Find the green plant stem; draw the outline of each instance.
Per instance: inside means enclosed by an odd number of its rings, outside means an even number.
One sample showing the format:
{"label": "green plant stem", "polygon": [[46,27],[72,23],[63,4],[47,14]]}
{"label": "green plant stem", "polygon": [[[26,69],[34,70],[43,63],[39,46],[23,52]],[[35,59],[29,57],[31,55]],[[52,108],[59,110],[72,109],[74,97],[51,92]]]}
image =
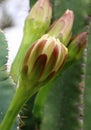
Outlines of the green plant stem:
{"label": "green plant stem", "polygon": [[[20,65],[23,59],[23,58],[25,55],[30,45],[33,41],[33,39],[32,35],[30,39],[30,35],[28,35],[26,36],[25,34],[21,44],[16,57],[15,56],[15,60],[12,65],[11,72],[10,72],[15,82],[17,83],[18,78],[19,74],[19,71]],[[19,66],[19,67],[15,67],[18,66]],[[26,42],[27,42],[27,43],[26,44]],[[18,64],[18,65],[17,66],[17,64]],[[16,72],[17,72],[17,73],[16,74]]]}
{"label": "green plant stem", "polygon": [[34,87],[31,87],[31,91],[29,90],[28,94],[27,91],[26,87],[25,90],[23,86],[20,86],[23,84],[19,85],[19,87],[17,89],[12,101],[8,110],[5,116],[5,117],[2,122],[0,126],[0,130],[11,130],[13,124],[17,116],[17,115],[25,102],[29,99],[28,98],[32,96],[33,94],[32,88]]}

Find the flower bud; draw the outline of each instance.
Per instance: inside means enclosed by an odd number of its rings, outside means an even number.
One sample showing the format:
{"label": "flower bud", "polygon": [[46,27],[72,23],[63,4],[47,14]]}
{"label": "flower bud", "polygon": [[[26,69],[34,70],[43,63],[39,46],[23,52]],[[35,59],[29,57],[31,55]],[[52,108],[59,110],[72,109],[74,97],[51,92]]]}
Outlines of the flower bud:
{"label": "flower bud", "polygon": [[71,41],[68,47],[68,53],[69,51],[68,55],[68,59],[71,60],[75,60],[80,59],[83,53],[85,46],[86,48],[87,40],[87,32],[83,32],[79,34],[74,37]]}
{"label": "flower bud", "polygon": [[40,18],[42,22],[43,20],[45,23],[45,20],[50,21],[50,19],[52,16],[52,12],[51,5],[49,1],[50,0],[38,0],[31,10],[29,17],[29,18],[39,20],[40,22]]}
{"label": "flower bud", "polygon": [[21,64],[24,57],[28,49],[32,43],[38,39],[48,30],[50,23],[52,15],[52,8],[50,4],[49,0],[38,0],[32,8],[27,18],[26,19],[24,27],[24,33],[21,45],[16,56],[11,68],[11,72],[10,72],[12,77],[15,82],[17,82],[19,77],[17,76],[19,76],[19,72],[20,64]]}
{"label": "flower bud", "polygon": [[46,31],[48,30],[51,20],[52,16],[52,8],[50,3],[49,0],[38,0],[32,8],[27,18],[26,18],[24,30],[25,35],[29,33],[30,37],[34,38],[33,39],[32,43],[33,42],[35,41],[35,40],[40,38],[45,32]]}
{"label": "flower bud", "polygon": [[22,68],[22,72],[23,72],[25,73],[23,75],[27,76],[29,81],[30,80],[32,82],[42,83],[46,83],[45,82],[50,80],[62,67],[66,59],[67,55],[68,52],[66,47],[57,39],[48,35],[45,35],[33,44],[32,45],[28,51],[24,59],[23,65]]}
{"label": "flower bud", "polygon": [[51,27],[48,33],[50,35],[60,39],[61,42],[65,45],[67,45],[71,37],[72,32],[72,28],[74,19],[74,16],[73,11],[69,10],[67,10],[63,15],[63,16],[54,22]]}

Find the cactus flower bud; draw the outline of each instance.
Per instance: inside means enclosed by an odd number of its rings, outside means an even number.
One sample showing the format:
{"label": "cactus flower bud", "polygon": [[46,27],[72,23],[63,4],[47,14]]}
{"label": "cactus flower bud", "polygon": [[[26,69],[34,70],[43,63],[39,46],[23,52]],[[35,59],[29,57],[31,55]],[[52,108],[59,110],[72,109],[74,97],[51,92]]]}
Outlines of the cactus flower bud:
{"label": "cactus flower bud", "polygon": [[66,47],[57,39],[46,34],[47,35],[42,36],[42,38],[41,38],[33,44],[32,45],[28,51],[25,57],[22,67],[22,72],[24,72],[26,78],[27,75],[28,79],[28,80],[32,81],[30,82],[45,83],[47,81],[48,81],[61,69],[67,56],[67,54],[68,52]]}
{"label": "cactus flower bud", "polygon": [[[36,19],[40,21],[40,19],[45,22],[45,19],[50,22],[50,18],[52,17],[52,12],[51,5],[49,1],[50,0],[38,0],[31,10],[29,17],[30,18],[32,19]],[[43,14],[44,14],[44,15],[43,16]]]}
{"label": "cactus flower bud", "polygon": [[22,62],[23,58],[25,55],[27,51],[30,46],[30,44],[31,44],[38,39],[48,30],[50,23],[52,15],[52,8],[50,4],[50,1],[48,0],[38,0],[33,7],[32,7],[30,12],[28,16],[25,21],[24,29],[24,33],[21,45],[16,56],[11,68],[11,75],[13,78],[15,82],[17,82],[19,74],[19,71],[20,65]]}
{"label": "cactus flower bud", "polygon": [[68,53],[69,51],[68,56],[68,60],[75,60],[80,59],[83,53],[84,48],[86,47],[87,41],[87,32],[83,32],[79,34],[72,39],[68,47]]}
{"label": "cactus flower bud", "polygon": [[48,33],[50,35],[60,39],[61,42],[65,45],[67,45],[71,37],[72,31],[73,22],[74,20],[74,16],[73,12],[74,11],[68,10],[62,15],[64,16],[62,16],[57,20],[53,23]]}

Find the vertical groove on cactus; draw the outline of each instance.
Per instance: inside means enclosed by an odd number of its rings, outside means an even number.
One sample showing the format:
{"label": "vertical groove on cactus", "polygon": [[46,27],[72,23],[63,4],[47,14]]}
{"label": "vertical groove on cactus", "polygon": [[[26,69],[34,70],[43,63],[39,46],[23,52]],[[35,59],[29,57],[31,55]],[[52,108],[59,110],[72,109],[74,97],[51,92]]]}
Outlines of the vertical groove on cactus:
{"label": "vertical groove on cactus", "polygon": [[[83,130],[83,98],[84,84],[82,78],[83,74],[84,76],[84,70],[83,72],[81,61],[79,62],[71,68],[70,67],[70,71],[68,71],[69,74],[67,76],[68,83],[67,85],[67,81],[65,85],[66,75],[65,76],[64,83],[63,87],[66,87],[62,89],[64,90],[63,94],[63,98],[62,100],[61,107],[62,105],[65,106],[61,108],[63,108],[61,111],[63,118],[64,118],[66,119],[62,120],[63,124],[62,129],[65,130],[67,129],[67,126],[65,126],[65,123],[69,124],[68,125],[68,130],[75,129],[79,130]],[[71,79],[72,77],[72,81]]]}
{"label": "vertical groove on cactus", "polygon": [[91,68],[90,70],[91,62],[91,1],[89,0],[87,11],[88,11],[88,15],[86,19],[87,20],[86,23],[88,26],[88,34],[89,32],[88,39],[87,53],[86,62],[86,66],[85,71],[86,69],[85,76],[85,84],[84,99],[84,125],[83,126],[84,130],[90,130],[91,128],[90,120],[91,116],[90,117],[91,109],[91,99],[90,101],[91,97],[91,85],[90,87],[91,83]]}
{"label": "vertical groove on cactus", "polygon": [[84,100],[85,103],[84,108],[84,130],[90,130],[91,128],[91,121],[90,123],[91,115],[90,117],[91,109],[91,21],[90,23],[89,33],[88,40],[88,44],[87,57],[86,70],[85,81],[85,85]]}

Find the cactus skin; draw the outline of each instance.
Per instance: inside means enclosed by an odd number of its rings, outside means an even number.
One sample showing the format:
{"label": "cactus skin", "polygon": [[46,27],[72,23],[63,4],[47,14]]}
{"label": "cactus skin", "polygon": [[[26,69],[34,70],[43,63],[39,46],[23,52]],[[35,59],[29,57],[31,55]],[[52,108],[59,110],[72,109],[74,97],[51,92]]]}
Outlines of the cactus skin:
{"label": "cactus skin", "polygon": [[[52,14],[52,10],[49,0],[46,1],[46,4],[44,0],[38,0],[31,10],[28,16],[25,21],[24,32],[23,38],[21,44],[21,45],[16,56],[11,68],[11,72],[10,73],[13,78],[15,82],[17,82],[19,75],[19,71],[20,71],[19,69],[22,62],[23,58],[25,55],[27,51],[27,50],[31,44],[42,36],[47,30],[50,24]],[[36,13],[37,11],[37,15]]]}
{"label": "cactus skin", "polygon": [[88,49],[85,51],[87,52],[86,63],[85,68],[86,66],[85,71],[85,80],[84,78],[85,82],[85,86],[84,97],[84,128],[83,126],[84,130],[90,130],[91,128],[91,122],[90,121],[91,117],[90,112],[91,114],[91,21],[89,21],[90,26],[89,30],[88,41]]}
{"label": "cactus skin", "polygon": [[[44,108],[44,114],[41,126],[41,130],[49,130],[50,127],[50,130],[67,130],[65,129],[71,130],[75,129],[76,130],[80,130],[82,128],[82,124],[80,118],[81,115],[82,117],[82,112],[83,112],[82,108],[79,107],[82,106],[82,102],[80,97],[82,94],[80,87],[78,87],[79,82],[81,82],[81,76],[82,72],[80,68],[80,62],[76,64],[71,66],[68,70],[66,70],[64,74],[56,80],[55,85],[53,85],[53,87],[47,98],[46,104]],[[77,68],[80,72],[80,73],[75,69],[73,68]],[[68,72],[68,76],[67,74]],[[56,92],[55,90],[56,88]],[[75,94],[74,92],[75,90]],[[54,123],[55,121],[55,125]]]}

